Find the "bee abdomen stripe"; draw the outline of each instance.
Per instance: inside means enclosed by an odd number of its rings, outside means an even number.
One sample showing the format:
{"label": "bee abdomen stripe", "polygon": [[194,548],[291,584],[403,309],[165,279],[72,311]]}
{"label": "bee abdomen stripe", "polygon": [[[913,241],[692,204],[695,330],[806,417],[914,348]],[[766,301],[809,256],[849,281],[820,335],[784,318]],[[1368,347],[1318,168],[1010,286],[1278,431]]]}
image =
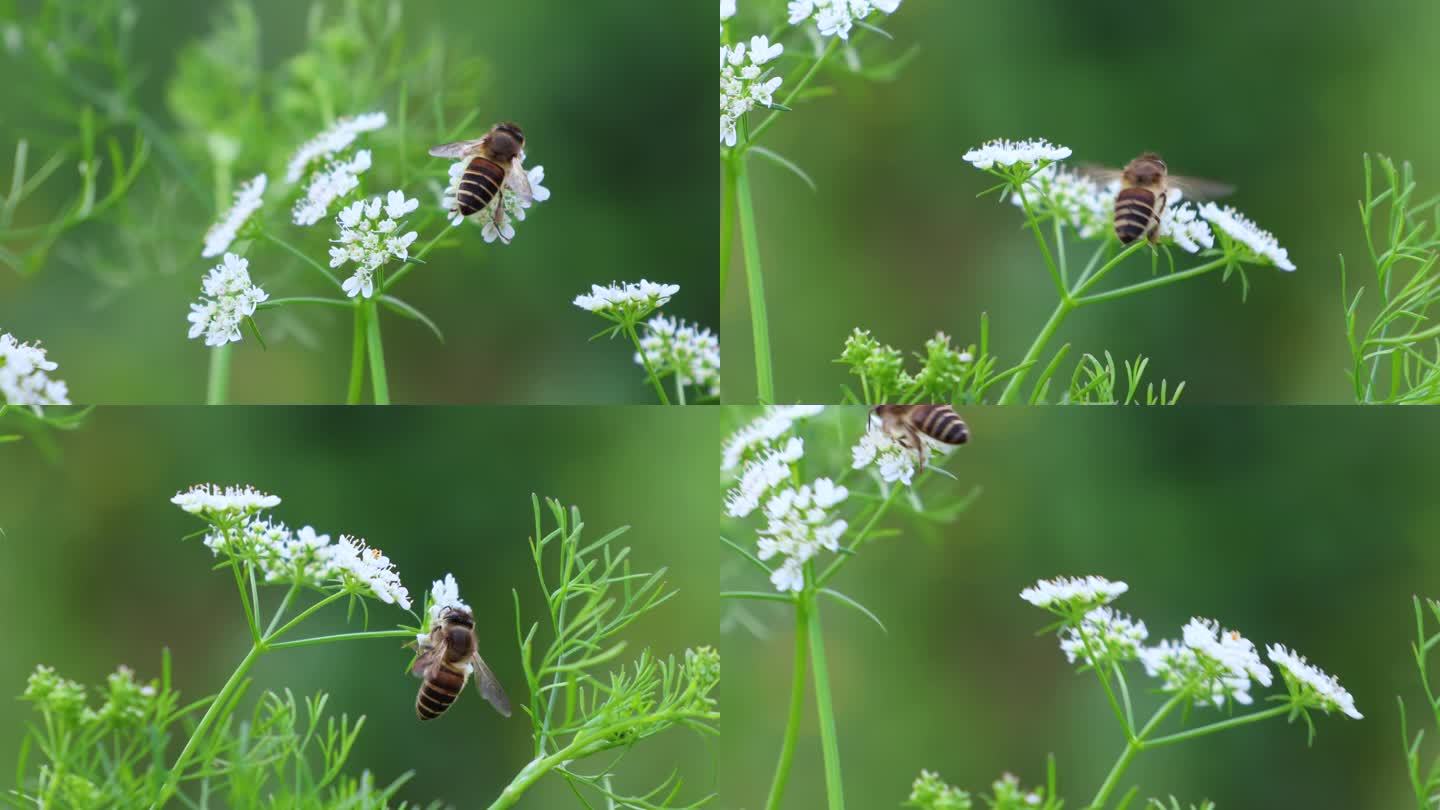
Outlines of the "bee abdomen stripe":
{"label": "bee abdomen stripe", "polygon": [[961,444],[968,440],[968,429],[963,420],[947,406],[934,406],[921,416],[919,422],[921,429],[933,438],[947,444]]}

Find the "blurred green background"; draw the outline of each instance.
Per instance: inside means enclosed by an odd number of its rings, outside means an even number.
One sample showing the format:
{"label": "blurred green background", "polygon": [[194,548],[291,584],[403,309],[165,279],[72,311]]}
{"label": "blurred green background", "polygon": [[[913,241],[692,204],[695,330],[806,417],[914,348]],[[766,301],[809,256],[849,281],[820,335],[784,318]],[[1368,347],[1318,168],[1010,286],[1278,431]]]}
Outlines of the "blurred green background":
{"label": "blurred green background", "polygon": [[[1415,162],[1423,198],[1440,191],[1440,147],[1433,136],[1440,109],[1422,83],[1440,67],[1440,7],[1424,0],[1345,2],[1069,3],[1050,0],[911,2],[882,23],[895,42],[868,35],[860,49],[864,65],[882,66],[915,46],[919,52],[892,83],[870,83],[837,69],[818,82],[839,92],[802,104],[766,135],[763,144],[798,162],[820,186],[815,194],[789,173],[762,159],[752,163],[779,401],[836,402],[846,374],[833,364],[850,329],[859,326],[909,353],[940,329],[967,343],[977,338],[980,313],[988,312],[1002,367],[1018,361],[1054,306],[1054,288],[1022,217],[1009,205],[974,197],[993,180],[961,160],[966,149],[992,138],[1043,137],[1072,148],[1075,160],[1119,166],[1143,150],[1159,151],[1175,172],[1225,181],[1239,187],[1230,201],[1287,247],[1298,272],[1254,271],[1249,302],[1241,303],[1239,285],[1211,277],[1074,313],[1052,345],[1074,343],[1067,370],[1081,351],[1152,356],[1151,375],[1189,381],[1184,400],[1193,403],[1349,402],[1337,254],[1345,252],[1354,271],[1368,272],[1356,205],[1362,194],[1362,152],[1380,152]],[[753,354],[738,243],[722,321],[727,338],[726,401],[754,401]],[[742,3],[735,32],[773,33],[785,3]],[[1115,276],[1137,281],[1150,267],[1139,259]],[[803,36],[786,36],[787,53],[811,53]]]}
{"label": "blurred green background", "polygon": [[[198,540],[180,541],[202,524],[168,502],[174,492],[197,482],[248,482],[285,499],[274,514],[291,525],[313,524],[321,532],[360,535],[389,554],[417,603],[431,581],[453,571],[477,617],[482,653],[518,705],[525,700],[510,589],[518,589],[527,624],[544,610],[526,540],[532,533],[531,492],[580,507],[591,540],[622,524],[638,571],[666,567],[676,598],[626,631],[626,662],[646,646],[666,655],[717,641],[716,569],[722,556],[713,543],[715,496],[694,481],[713,479],[718,438],[714,415],[614,408],[325,409],[147,409],[102,407],[77,432],[54,435],[62,456],[49,463],[29,440],[0,451],[0,693],[18,696],[35,664],[44,663],[84,683],[97,683],[122,662],[147,679],[158,675],[162,647],[173,650],[176,685],[190,700],[217,690],[249,647],[244,621],[229,575],[210,570],[212,556]],[[526,762],[532,749],[526,716],[501,719],[471,690],[440,720],[421,726],[412,708],[419,683],[403,670],[411,654],[389,639],[276,653],[263,659],[253,673],[256,689],[331,692],[330,711],[368,717],[346,773],[369,767],[383,783],[414,769],[402,798],[470,807],[487,804]],[[620,766],[618,787],[643,788],[679,768],[692,798],[716,789],[715,745],[679,729],[634,749]],[[0,762],[14,763],[29,705],[0,699]],[[522,804],[528,808],[576,806],[562,780],[543,779]],[[375,603],[369,608],[373,628],[411,621],[406,613]],[[314,620],[318,634],[345,626],[342,608]]]}
{"label": "blurred green background", "polygon": [[[358,140],[375,154],[365,185],[370,194],[401,185],[423,204],[411,224],[438,202],[449,162],[424,156],[466,115],[478,115],[460,137],[479,137],[493,122],[513,118],[527,130],[528,165],[544,165],[552,198],[521,224],[513,245],[484,244],[477,225],[456,229],[394,292],[431,316],[448,339],[442,345],[420,324],[387,312],[384,322],[392,397],[410,402],[653,402],[630,348],[586,340],[604,324],[570,302],[592,284],[645,277],[682,286],[666,312],[718,328],[713,185],[708,156],[710,69],[698,56],[715,20],[710,7],[628,0],[600,3],[537,0],[499,5],[450,0],[382,1],[193,0],[0,0],[0,30],[19,26],[18,48],[0,48],[0,71],[10,79],[0,91],[0,177],[8,191],[16,139],[28,138],[30,173],[56,153],[65,164],[16,212],[16,227],[48,223],[79,195],[77,135],[83,108],[94,107],[102,137],[115,136],[126,151],[135,138],[133,106],[160,137],[137,185],[119,206],[65,234],[31,278],[0,265],[0,326],[24,339],[44,341],[77,403],[203,402],[208,351],[198,340],[186,341],[188,304],[199,296],[201,278],[216,261],[200,258],[202,237],[216,215],[218,182],[207,139],[219,133],[239,146],[231,184],[269,170],[266,218],[280,236],[325,262],[332,221],[303,230],[288,223],[295,192],[283,188],[284,165],[296,147],[338,115],[384,110],[392,124]],[[306,307],[261,313],[268,352],[249,335],[236,349],[231,400],[243,402],[336,402],[344,399],[351,331],[348,311]],[[326,285],[296,259],[271,244],[250,247],[251,274],[273,297],[324,294]],[[135,20],[128,55],[116,56],[103,44],[128,12]],[[51,71],[38,51],[59,40],[64,68]],[[403,94],[410,119],[402,152],[398,124]],[[35,247],[27,238],[0,244],[17,252]],[[439,231],[436,223],[422,231],[417,246]]]}
{"label": "blurred green background", "polygon": [[[963,412],[974,436],[946,465],[960,480],[932,479],[924,491],[936,507],[944,490],[984,492],[953,524],[917,529],[913,518],[886,519],[905,534],[864,548],[833,585],[877,613],[889,634],[854,612],[825,601],[825,629],[848,807],[897,807],[922,767],[939,771],[952,783],[977,791],[1008,770],[1030,784],[1043,783],[1047,753],[1056,755],[1066,808],[1088,802],[1124,745],[1095,676],[1072,671],[1052,636],[1034,636],[1051,618],[1018,598],[1020,590],[1043,576],[1099,574],[1131,585],[1115,607],[1147,622],[1152,642],[1175,637],[1191,615],[1216,618],[1257,643],[1290,645],[1349,688],[1365,720],[1315,714],[1318,736],[1307,750],[1305,727],[1271,721],[1140,755],[1124,783],[1141,785],[1140,797],[1176,795],[1188,806],[1209,797],[1220,807],[1392,808],[1413,806],[1402,751],[1396,695],[1406,698],[1414,732],[1425,719],[1424,700],[1409,650],[1414,634],[1411,595],[1440,597],[1440,509],[1434,496],[1440,462],[1426,438],[1440,432],[1440,413],[1274,407],[1051,411],[973,407]],[[788,702],[793,620],[783,607],[744,602],[770,635],[761,641],[729,617],[723,636],[727,716],[722,758],[728,807],[761,807],[776,763]],[[786,807],[823,807],[823,769],[811,690]],[[807,442],[807,462],[827,452],[849,453],[829,428],[818,428]],[[746,564],[727,562],[727,587],[768,589]],[[831,417],[849,444],[865,420],[858,408]],[[1136,669],[1137,714],[1159,705],[1141,691],[1152,682]],[[754,533],[729,521],[729,536],[749,545]],[[1221,717],[1203,710],[1201,722]]]}

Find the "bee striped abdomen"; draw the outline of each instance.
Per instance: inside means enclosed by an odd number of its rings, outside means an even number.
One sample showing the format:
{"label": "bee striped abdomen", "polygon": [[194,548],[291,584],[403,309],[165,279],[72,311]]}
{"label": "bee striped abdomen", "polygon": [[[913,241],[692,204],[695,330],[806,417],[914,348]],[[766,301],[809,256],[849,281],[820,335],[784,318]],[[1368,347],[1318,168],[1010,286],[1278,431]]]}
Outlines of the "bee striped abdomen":
{"label": "bee striped abdomen", "polygon": [[927,435],[936,440],[949,445],[959,445],[968,441],[968,428],[963,420],[949,405],[923,405],[917,407],[914,417],[914,425]]}
{"label": "bee striped abdomen", "polygon": [[1158,225],[1156,195],[1148,189],[1135,187],[1123,189],[1118,193],[1115,204],[1114,221],[1116,235],[1122,243],[1128,244],[1151,233]]}
{"label": "bee striped abdomen", "polygon": [[444,666],[437,666],[432,672],[428,673],[417,695],[416,708],[417,716],[422,720],[434,719],[442,714],[449,708],[465,685],[465,675],[461,672],[450,669]]}
{"label": "bee striped abdomen", "polygon": [[506,172],[501,166],[484,157],[474,157],[466,168],[456,193],[456,207],[463,216],[469,216],[485,208],[499,191],[504,181]]}

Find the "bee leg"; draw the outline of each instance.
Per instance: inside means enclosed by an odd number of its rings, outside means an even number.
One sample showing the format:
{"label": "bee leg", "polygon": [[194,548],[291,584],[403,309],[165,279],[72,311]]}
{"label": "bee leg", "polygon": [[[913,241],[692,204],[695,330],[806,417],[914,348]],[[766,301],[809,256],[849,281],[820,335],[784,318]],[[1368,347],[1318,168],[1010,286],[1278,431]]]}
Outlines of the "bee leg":
{"label": "bee leg", "polygon": [[496,192],[495,207],[493,218],[493,224],[499,239],[505,244],[509,244],[510,240],[505,237],[503,232],[504,212],[504,190],[503,188]]}

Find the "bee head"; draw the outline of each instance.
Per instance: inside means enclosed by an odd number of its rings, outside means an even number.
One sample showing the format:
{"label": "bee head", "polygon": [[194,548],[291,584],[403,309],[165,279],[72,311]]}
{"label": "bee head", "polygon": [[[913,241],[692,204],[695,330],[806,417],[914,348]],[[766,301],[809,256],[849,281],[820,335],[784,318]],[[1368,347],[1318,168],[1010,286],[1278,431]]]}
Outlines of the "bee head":
{"label": "bee head", "polygon": [[494,126],[490,138],[490,147],[495,155],[502,162],[507,162],[517,155],[523,148],[525,139],[522,131],[518,125],[510,122],[502,122]]}
{"label": "bee head", "polygon": [[441,620],[446,624],[454,624],[466,627],[473,628],[474,624],[473,616],[469,611],[453,606],[446,606],[441,613]]}

